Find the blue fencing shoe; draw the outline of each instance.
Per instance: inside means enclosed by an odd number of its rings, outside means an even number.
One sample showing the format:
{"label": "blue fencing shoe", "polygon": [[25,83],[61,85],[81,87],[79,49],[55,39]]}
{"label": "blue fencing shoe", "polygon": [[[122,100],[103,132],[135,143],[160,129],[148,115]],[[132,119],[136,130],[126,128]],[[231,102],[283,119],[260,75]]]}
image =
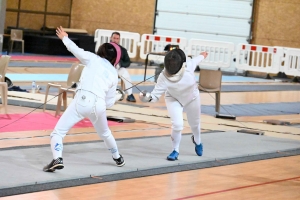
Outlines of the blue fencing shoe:
{"label": "blue fencing shoe", "polygon": [[174,161],[178,159],[178,158],[179,153],[178,152],[174,150],[167,158],[167,160]]}
{"label": "blue fencing shoe", "polygon": [[201,142],[199,145],[196,144],[194,140],[194,136],[191,137],[193,143],[195,144],[195,151],[198,156],[202,156],[203,152],[203,146]]}

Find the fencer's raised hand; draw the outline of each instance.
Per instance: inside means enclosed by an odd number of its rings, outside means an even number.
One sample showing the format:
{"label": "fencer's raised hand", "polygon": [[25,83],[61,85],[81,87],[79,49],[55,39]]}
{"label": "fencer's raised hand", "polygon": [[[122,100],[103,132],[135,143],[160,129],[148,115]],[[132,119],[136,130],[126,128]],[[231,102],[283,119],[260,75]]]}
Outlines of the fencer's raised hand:
{"label": "fencer's raised hand", "polygon": [[204,56],[205,59],[207,57],[208,53],[206,52],[202,52],[199,54]]}
{"label": "fencer's raised hand", "polygon": [[57,27],[56,31],[56,35],[62,40],[64,36],[68,37],[68,34],[63,30],[62,26],[58,27]]}
{"label": "fencer's raised hand", "polygon": [[150,102],[152,99],[152,97],[150,93],[145,90],[144,90],[139,93],[139,97],[142,102]]}

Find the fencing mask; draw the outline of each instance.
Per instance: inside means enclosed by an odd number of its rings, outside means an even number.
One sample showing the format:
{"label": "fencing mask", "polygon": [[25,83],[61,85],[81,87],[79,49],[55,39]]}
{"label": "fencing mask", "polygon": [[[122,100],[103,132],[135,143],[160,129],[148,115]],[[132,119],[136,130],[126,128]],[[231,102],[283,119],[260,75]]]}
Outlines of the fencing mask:
{"label": "fencing mask", "polygon": [[166,54],[164,61],[165,69],[169,76],[170,75],[174,75],[180,71],[184,62],[186,62],[186,57],[184,53],[181,49],[174,49],[170,51]]}

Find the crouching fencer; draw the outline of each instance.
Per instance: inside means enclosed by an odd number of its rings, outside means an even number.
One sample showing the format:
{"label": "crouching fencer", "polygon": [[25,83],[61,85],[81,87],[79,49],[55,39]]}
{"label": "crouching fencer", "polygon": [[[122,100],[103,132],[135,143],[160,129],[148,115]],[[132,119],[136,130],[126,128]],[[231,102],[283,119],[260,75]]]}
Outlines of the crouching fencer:
{"label": "crouching fencer", "polygon": [[164,69],[157,79],[157,83],[151,93],[144,91],[140,92],[140,100],[144,102],[154,102],[158,101],[162,94],[165,93],[165,101],[170,118],[171,118],[172,128],[171,136],[173,149],[171,153],[167,158],[167,160],[174,161],[178,159],[180,142],[182,137],[181,133],[183,129],[183,111],[186,111],[187,119],[192,131],[192,141],[195,146],[195,151],[198,156],[202,156],[203,148],[201,141],[200,117],[201,113],[200,96],[194,73],[197,64],[207,57],[207,52],[201,52],[200,55],[186,62],[186,57],[184,53],[181,49],[174,49],[166,54],[164,61]]}
{"label": "crouching fencer", "polygon": [[51,134],[51,149],[53,156],[53,160],[43,168],[44,171],[49,172],[64,168],[62,155],[63,149],[63,139],[71,128],[85,117],[91,121],[96,131],[103,140],[106,146],[112,154],[112,157],[118,167],[122,167],[125,163],[123,157],[119,153],[115,139],[108,126],[106,113],[106,109],[114,105],[114,103],[123,95],[118,95],[117,99],[116,99],[118,79],[118,75],[115,67],[119,62],[121,55],[120,47],[114,43],[105,43],[100,46],[96,54],[86,51],[80,48],[72,41],[68,38],[68,34],[64,31],[62,27],[58,27],[56,31],[57,36],[60,38],[68,50],[85,65],[80,78],[80,81],[76,89],[76,93],[75,97],[66,110],[60,118]]}

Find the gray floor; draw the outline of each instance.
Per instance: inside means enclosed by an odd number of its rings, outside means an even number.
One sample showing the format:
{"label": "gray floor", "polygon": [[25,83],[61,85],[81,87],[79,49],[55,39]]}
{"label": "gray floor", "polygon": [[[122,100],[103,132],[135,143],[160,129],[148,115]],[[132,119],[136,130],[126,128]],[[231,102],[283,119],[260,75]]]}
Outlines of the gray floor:
{"label": "gray floor", "polygon": [[[4,196],[45,190],[101,182],[166,173],[217,166],[285,156],[300,154],[300,141],[276,138],[233,132],[202,133],[202,139],[204,146],[204,154],[201,158],[195,155],[194,146],[191,141],[191,135],[184,135],[182,139],[180,153],[178,161],[167,161],[166,157],[171,151],[171,143],[170,136],[118,140],[117,142],[120,152],[124,157],[126,161],[126,165],[122,167],[116,167],[111,157],[110,153],[105,147],[103,141],[74,144],[66,144],[64,147],[64,160],[65,168],[52,173],[47,173],[42,171],[43,166],[51,161],[52,157],[49,145],[34,147],[22,147],[16,148],[0,149],[0,159],[2,160],[0,174],[0,196]],[[99,178],[90,178],[94,176],[101,177]],[[286,151],[286,153],[277,153],[279,152]]]}
{"label": "gray floor", "polygon": [[[274,91],[300,91],[300,84],[298,85],[223,85],[221,90],[223,93],[226,92],[255,92]],[[136,86],[139,88],[133,87],[133,93],[136,94],[143,90],[146,90],[150,92],[154,89],[154,85],[150,85],[152,86]],[[55,88],[50,88],[49,92],[52,94],[55,94],[59,91]],[[29,90],[31,89],[31,85],[25,85],[20,87],[23,89]],[[46,85],[40,85],[41,89],[41,91],[45,91],[46,87]],[[19,85],[16,83],[14,83],[15,86]]]}
{"label": "gray floor", "polygon": [[[220,110],[220,114],[231,115],[233,115],[237,117],[244,116],[257,116],[278,115],[300,114],[300,102],[293,102],[289,103],[272,103],[250,104],[237,104],[225,105],[221,105]],[[201,105],[201,113],[209,115],[214,116],[216,115],[215,106],[216,105]],[[161,109],[166,109],[165,105],[164,107],[157,107]],[[214,102],[215,101],[214,96],[212,96],[212,101]]]}

